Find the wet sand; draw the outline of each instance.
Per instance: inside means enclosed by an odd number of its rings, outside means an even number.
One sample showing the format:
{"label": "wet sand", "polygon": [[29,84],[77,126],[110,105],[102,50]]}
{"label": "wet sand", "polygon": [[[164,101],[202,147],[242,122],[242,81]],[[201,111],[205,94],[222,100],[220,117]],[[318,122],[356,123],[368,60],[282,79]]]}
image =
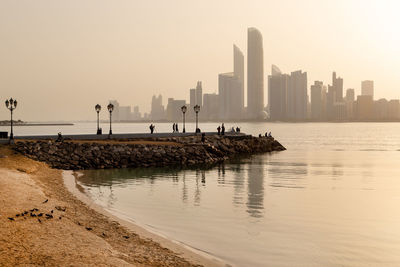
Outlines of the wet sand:
{"label": "wet sand", "polygon": [[150,233],[138,226],[123,221],[103,212],[92,205],[88,206],[66,188],[63,181],[62,171],[49,168],[46,164],[34,161],[11,151],[7,146],[0,146],[0,266],[30,265],[61,266],[103,265],[114,266],[221,266],[221,263],[201,256],[186,248],[168,240]]}

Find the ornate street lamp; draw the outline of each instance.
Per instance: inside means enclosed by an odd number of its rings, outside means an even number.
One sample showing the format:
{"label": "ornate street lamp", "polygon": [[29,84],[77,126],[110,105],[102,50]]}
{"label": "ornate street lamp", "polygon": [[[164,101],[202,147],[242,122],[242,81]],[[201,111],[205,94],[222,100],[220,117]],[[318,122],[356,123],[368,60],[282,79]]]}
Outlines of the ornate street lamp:
{"label": "ornate street lamp", "polygon": [[101,105],[97,104],[95,105],[95,109],[97,113],[97,135],[101,135],[102,134],[99,126],[99,113],[101,110]]}
{"label": "ornate street lamp", "polygon": [[186,104],[185,106],[184,104],[181,108],[183,115],[183,133],[185,133],[185,114],[187,110]]}
{"label": "ornate street lamp", "polygon": [[198,114],[200,110],[200,106],[199,105],[195,105],[194,108],[194,110],[196,114],[196,133],[199,132],[198,125]]}
{"label": "ornate street lamp", "polygon": [[16,109],[17,105],[17,100],[13,100],[11,97],[10,100],[6,100],[5,103],[6,107],[10,110],[11,114],[11,126],[10,141],[14,139],[13,130],[13,110]]}
{"label": "ornate street lamp", "polygon": [[114,107],[115,106],[111,103],[109,104],[108,104],[107,108],[110,114],[110,126],[109,135],[112,135],[112,114]]}

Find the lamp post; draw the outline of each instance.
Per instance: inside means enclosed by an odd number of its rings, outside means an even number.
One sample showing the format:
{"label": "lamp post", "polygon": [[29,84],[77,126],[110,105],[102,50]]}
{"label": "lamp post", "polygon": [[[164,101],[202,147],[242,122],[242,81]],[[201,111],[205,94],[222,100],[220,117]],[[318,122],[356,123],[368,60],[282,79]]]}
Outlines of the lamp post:
{"label": "lamp post", "polygon": [[95,105],[95,109],[97,113],[97,135],[100,135],[101,133],[101,131],[99,125],[99,113],[101,110],[101,105],[97,104]]}
{"label": "lamp post", "polygon": [[108,104],[107,108],[110,114],[110,127],[109,134],[111,137],[112,133],[112,114],[114,107],[115,106],[111,103],[109,104]]}
{"label": "lamp post", "polygon": [[16,109],[17,105],[17,100],[13,100],[11,97],[10,100],[6,100],[5,103],[6,107],[10,110],[11,114],[11,128],[10,137],[10,141],[14,139],[13,130],[13,110]]}
{"label": "lamp post", "polygon": [[181,108],[183,115],[183,133],[185,133],[185,114],[187,110],[186,104],[185,106],[184,104]]}
{"label": "lamp post", "polygon": [[200,106],[199,105],[195,105],[194,108],[194,110],[196,114],[196,134],[198,131],[198,114],[200,110]]}

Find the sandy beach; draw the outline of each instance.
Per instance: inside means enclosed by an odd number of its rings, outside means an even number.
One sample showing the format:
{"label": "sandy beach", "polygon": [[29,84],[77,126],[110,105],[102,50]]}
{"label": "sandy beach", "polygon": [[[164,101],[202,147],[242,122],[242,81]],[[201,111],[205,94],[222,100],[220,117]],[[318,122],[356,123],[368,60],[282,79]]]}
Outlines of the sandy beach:
{"label": "sandy beach", "polygon": [[110,266],[222,266],[220,262],[204,257],[180,245],[159,236],[150,233],[138,226],[118,219],[96,207],[78,198],[65,187],[63,179],[62,171],[49,168],[45,163],[34,161],[12,151],[6,146],[0,146],[0,225],[0,266],[26,265],[61,266],[103,265]]}

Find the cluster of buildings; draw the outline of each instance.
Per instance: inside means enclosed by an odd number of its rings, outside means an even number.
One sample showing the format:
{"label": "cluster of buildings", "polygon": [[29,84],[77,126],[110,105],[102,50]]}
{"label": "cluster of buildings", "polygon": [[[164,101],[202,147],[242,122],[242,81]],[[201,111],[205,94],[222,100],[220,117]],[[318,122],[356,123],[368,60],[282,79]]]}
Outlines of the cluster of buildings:
{"label": "cluster of buildings", "polygon": [[310,87],[310,98],[308,97],[307,84],[307,73],[300,71],[293,72],[290,74],[283,74],[276,66],[272,66],[271,74],[268,78],[269,109],[269,119],[273,121],[379,121],[400,120],[400,100],[389,100],[384,99],[374,100],[374,82],[369,80],[361,82],[361,95],[356,96],[354,89],[347,89],[344,96],[343,78],[338,77],[333,71],[331,84],[326,85],[321,81],[316,81]]}
{"label": "cluster of buildings", "polygon": [[268,85],[268,106],[264,105],[264,79],[263,42],[261,33],[255,28],[249,28],[247,46],[247,106],[244,105],[245,82],[244,55],[238,46],[233,45],[233,71],[218,75],[218,93],[203,93],[202,81],[198,81],[196,86],[189,90],[189,101],[169,98],[165,107],[161,95],[152,97],[151,111],[142,115],[139,111],[139,107],[119,106],[118,102],[111,101],[114,105],[114,119],[121,121],[138,121],[143,120],[179,122],[182,118],[181,106],[187,106],[186,120],[191,121],[195,119],[194,105],[199,105],[201,110],[198,117],[202,120],[215,121],[264,120],[279,121],[357,121],[380,120],[400,120],[400,100],[389,100],[384,99],[374,100],[374,81],[363,81],[361,87],[361,94],[356,97],[354,89],[347,89],[344,96],[343,79],[339,77],[333,72],[331,85],[325,85],[320,81],[315,81],[308,91],[307,73],[300,70],[287,74],[283,74],[276,65],[272,66],[271,74],[267,77]]}

